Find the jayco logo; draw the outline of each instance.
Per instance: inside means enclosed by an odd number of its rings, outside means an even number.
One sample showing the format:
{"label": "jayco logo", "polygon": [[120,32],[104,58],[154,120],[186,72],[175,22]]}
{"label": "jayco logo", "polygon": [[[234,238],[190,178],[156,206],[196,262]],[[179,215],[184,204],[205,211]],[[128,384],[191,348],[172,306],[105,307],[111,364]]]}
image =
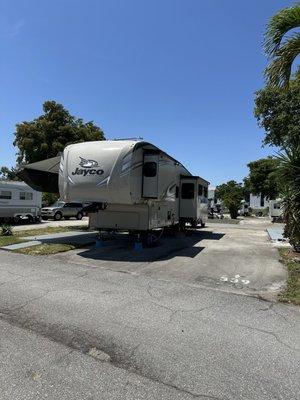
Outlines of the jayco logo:
{"label": "jayco logo", "polygon": [[81,157],[79,157],[81,161],[80,160],[79,165],[83,168],[79,168],[77,167],[75,171],[72,172],[72,175],[81,175],[85,176],[90,175],[101,175],[105,172],[104,171],[103,169],[97,169],[100,168],[98,162],[94,160],[89,159],[85,159]]}

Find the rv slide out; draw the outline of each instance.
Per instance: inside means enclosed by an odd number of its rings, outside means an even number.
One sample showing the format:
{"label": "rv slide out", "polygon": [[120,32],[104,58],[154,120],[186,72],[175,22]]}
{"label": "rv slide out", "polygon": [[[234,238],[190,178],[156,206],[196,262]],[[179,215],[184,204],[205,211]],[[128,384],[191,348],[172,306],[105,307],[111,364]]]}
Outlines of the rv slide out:
{"label": "rv slide out", "polygon": [[[152,144],[142,141],[124,140],[77,143],[67,146],[60,158],[54,158],[25,166],[20,174],[24,180],[34,187],[46,191],[54,191],[58,185],[61,200],[67,202],[74,202],[91,203],[87,210],[90,220],[90,227],[101,230],[113,230],[148,231],[170,226],[180,226],[184,227],[187,223],[195,227],[199,224],[204,225],[207,217],[207,195],[209,182],[202,178],[193,175],[179,162]],[[44,179],[48,176],[49,180]]]}

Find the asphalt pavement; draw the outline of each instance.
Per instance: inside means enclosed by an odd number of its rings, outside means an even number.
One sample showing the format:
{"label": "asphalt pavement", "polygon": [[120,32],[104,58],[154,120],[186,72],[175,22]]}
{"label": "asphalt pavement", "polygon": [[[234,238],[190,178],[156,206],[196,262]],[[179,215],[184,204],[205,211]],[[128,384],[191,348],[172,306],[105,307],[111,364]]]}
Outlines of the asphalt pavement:
{"label": "asphalt pavement", "polygon": [[0,366],[1,386],[0,399],[33,399],[37,398],[60,399],[196,399],[298,400],[300,391],[300,313],[297,307],[264,301],[255,297],[226,292],[221,289],[127,273],[73,263],[48,257],[34,257],[0,251],[0,317],[1,341]]}

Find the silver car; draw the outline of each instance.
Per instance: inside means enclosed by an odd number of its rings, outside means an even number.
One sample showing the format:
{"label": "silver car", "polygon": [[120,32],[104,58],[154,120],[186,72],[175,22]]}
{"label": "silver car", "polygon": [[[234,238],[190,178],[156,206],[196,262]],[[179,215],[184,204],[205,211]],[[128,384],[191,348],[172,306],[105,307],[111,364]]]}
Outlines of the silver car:
{"label": "silver car", "polygon": [[42,208],[41,213],[42,219],[46,220],[51,219],[58,221],[62,219],[64,217],[66,220],[72,217],[79,219],[77,220],[81,220],[84,214],[82,210],[84,204],[80,203],[66,203],[59,201],[58,201],[51,206]]}

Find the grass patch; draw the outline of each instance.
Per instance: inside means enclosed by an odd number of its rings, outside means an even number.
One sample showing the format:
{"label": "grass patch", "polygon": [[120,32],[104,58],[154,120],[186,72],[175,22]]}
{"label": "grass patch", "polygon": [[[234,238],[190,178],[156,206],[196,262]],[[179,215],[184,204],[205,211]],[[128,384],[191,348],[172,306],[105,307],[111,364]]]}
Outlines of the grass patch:
{"label": "grass patch", "polygon": [[[9,236],[0,236],[0,247],[23,242],[26,242],[26,237],[44,235],[58,233],[77,231],[88,231],[88,226],[61,226],[59,227],[49,227],[16,231],[13,230],[13,235]],[[76,248],[76,245],[71,244],[57,243],[46,243],[30,247],[17,250],[14,252],[31,255],[44,255],[53,254],[70,250]]]}
{"label": "grass patch", "polygon": [[[60,227],[48,227],[36,229],[32,229],[17,231],[13,230],[13,234],[10,236],[4,236],[0,235],[0,247],[6,246],[19,243],[26,241],[20,237],[34,236],[51,234],[55,233],[59,233],[75,231],[87,231],[89,227],[83,226],[72,226],[66,227],[62,226]],[[35,253],[27,253],[24,248],[24,254],[37,254]],[[68,249],[64,250],[57,250],[60,251],[67,251]],[[60,246],[68,246],[63,244]],[[55,246],[59,246],[56,243]],[[49,254],[55,253],[54,252]]]}
{"label": "grass patch", "polygon": [[0,247],[5,246],[6,246],[22,242],[22,240],[18,237],[13,235],[11,236],[0,236]]}
{"label": "grass patch", "polygon": [[281,262],[286,266],[288,273],[288,277],[285,289],[281,292],[278,298],[280,302],[286,302],[295,304],[300,306],[300,254],[294,252],[290,249],[278,249],[281,257]]}
{"label": "grass patch", "polygon": [[67,227],[62,226],[58,227],[49,227],[33,229],[16,231],[12,231],[15,236],[19,236],[23,237],[28,236],[36,236],[45,234],[45,235],[49,234],[76,231],[87,231],[89,227],[85,226],[71,226]]}
{"label": "grass patch", "polygon": [[20,253],[22,254],[33,255],[49,255],[67,251],[71,250],[75,248],[75,246],[70,244],[62,244],[49,243],[45,244],[41,244],[34,246],[17,250],[14,251]]}

